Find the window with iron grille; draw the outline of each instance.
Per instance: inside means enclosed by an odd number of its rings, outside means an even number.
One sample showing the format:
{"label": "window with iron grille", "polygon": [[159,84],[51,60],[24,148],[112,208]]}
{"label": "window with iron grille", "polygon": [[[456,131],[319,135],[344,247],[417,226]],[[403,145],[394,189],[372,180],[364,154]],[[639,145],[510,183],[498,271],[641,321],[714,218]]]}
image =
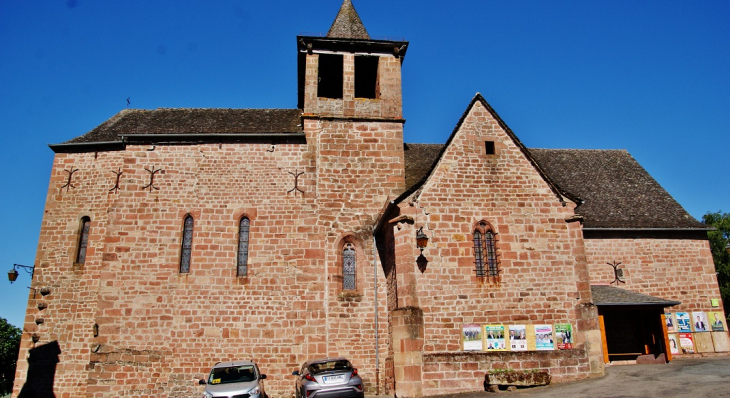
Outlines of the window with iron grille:
{"label": "window with iron grille", "polygon": [[187,215],[184,221],[184,226],[182,244],[181,252],[180,269],[180,273],[189,273],[191,260],[192,242],[194,221],[192,216]]}
{"label": "window with iron grille", "polygon": [[249,250],[249,240],[250,220],[244,216],[240,221],[239,226],[238,254],[237,259],[237,276],[247,276],[247,266]]}
{"label": "window with iron grille", "polygon": [[495,243],[495,235],[487,223],[480,223],[473,233],[475,262],[475,272],[478,277],[497,277],[499,273],[499,269],[497,259]]}
{"label": "window with iron grille", "polygon": [[86,252],[88,244],[88,239],[90,228],[90,217],[83,217],[81,220],[81,224],[79,240],[77,254],[75,263],[80,264],[84,264],[85,262]]}
{"label": "window with iron grille", "polygon": [[343,290],[356,290],[356,251],[354,245],[350,243],[347,243],[344,248],[342,253],[343,263]]}

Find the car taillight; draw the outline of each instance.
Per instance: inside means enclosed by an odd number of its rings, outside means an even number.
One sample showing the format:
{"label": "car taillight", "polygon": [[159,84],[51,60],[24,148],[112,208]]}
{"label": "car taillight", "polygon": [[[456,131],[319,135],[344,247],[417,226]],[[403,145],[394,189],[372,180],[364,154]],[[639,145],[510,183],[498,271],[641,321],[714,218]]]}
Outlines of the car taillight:
{"label": "car taillight", "polygon": [[351,377],[353,377],[359,374],[358,373],[358,372],[356,368],[354,368],[352,372]]}
{"label": "car taillight", "polygon": [[315,378],[312,375],[308,374],[304,376],[306,379],[311,381],[316,382]]}

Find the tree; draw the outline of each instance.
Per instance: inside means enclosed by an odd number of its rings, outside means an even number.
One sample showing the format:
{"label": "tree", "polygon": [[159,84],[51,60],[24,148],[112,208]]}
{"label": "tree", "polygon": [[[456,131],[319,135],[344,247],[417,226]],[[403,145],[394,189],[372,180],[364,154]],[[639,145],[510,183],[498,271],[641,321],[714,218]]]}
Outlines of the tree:
{"label": "tree", "polygon": [[719,211],[715,213],[709,212],[702,217],[703,223],[716,229],[716,230],[708,232],[709,239],[721,294],[722,299],[727,317],[730,309],[730,254],[726,251],[726,247],[730,241],[730,213],[725,213]]}
{"label": "tree", "polygon": [[0,317],[0,396],[11,393],[15,377],[15,373],[22,331],[18,328],[11,324],[5,319]]}

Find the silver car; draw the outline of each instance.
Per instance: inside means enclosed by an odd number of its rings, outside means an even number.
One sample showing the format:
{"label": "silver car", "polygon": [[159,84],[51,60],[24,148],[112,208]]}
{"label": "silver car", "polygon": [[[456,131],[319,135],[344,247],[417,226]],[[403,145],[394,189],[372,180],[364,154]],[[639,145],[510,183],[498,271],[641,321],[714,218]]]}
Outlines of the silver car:
{"label": "silver car", "polygon": [[214,365],[209,375],[207,381],[200,379],[199,384],[206,385],[202,398],[266,398],[263,380],[266,379],[266,375],[260,373],[258,366],[252,361],[243,360],[245,361],[220,362]]}
{"label": "silver car", "polygon": [[291,374],[298,376],[295,384],[296,398],[344,398],[348,397],[359,398],[364,398],[363,382],[357,371],[347,359],[342,357],[335,358],[326,358],[308,361],[303,364],[300,370],[295,371]]}

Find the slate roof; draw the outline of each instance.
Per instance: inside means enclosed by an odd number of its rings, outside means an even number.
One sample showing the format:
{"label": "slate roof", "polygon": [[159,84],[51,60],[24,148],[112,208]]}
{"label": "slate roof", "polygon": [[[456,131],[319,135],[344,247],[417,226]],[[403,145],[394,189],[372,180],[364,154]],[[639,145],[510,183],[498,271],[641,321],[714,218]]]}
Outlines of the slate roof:
{"label": "slate roof", "polygon": [[626,150],[529,149],[534,158],[557,185],[583,200],[583,204],[577,206],[576,213],[585,216],[584,228],[648,228],[667,229],[708,228],[688,214],[676,200],[664,190]]}
{"label": "slate roof", "polygon": [[123,110],[89,132],[64,143],[64,144],[120,141],[121,135],[140,134],[262,134],[303,133],[300,109],[215,109],[161,108],[153,110],[129,109]]}
{"label": "slate roof", "polygon": [[445,145],[443,144],[404,144],[405,170],[405,182],[407,190],[423,179],[430,171],[439,154]]}
{"label": "slate roof", "polygon": [[606,285],[591,285],[591,291],[594,305],[602,305],[606,306],[611,305],[631,306],[644,305],[667,307],[681,304],[681,302],[667,300],[660,298],[635,292],[617,287]]}
{"label": "slate roof", "polygon": [[360,39],[369,40],[371,39],[352,3],[351,0],[344,0],[342,5],[334,21],[327,34],[328,38]]}
{"label": "slate roof", "polygon": [[[584,228],[618,228],[641,229],[651,228],[666,229],[706,229],[707,226],[695,220],[625,150],[532,149],[527,149],[543,170],[560,189],[569,193],[583,201],[576,209],[576,213],[585,217]],[[430,173],[445,144],[404,144],[406,189],[410,189]]]}

